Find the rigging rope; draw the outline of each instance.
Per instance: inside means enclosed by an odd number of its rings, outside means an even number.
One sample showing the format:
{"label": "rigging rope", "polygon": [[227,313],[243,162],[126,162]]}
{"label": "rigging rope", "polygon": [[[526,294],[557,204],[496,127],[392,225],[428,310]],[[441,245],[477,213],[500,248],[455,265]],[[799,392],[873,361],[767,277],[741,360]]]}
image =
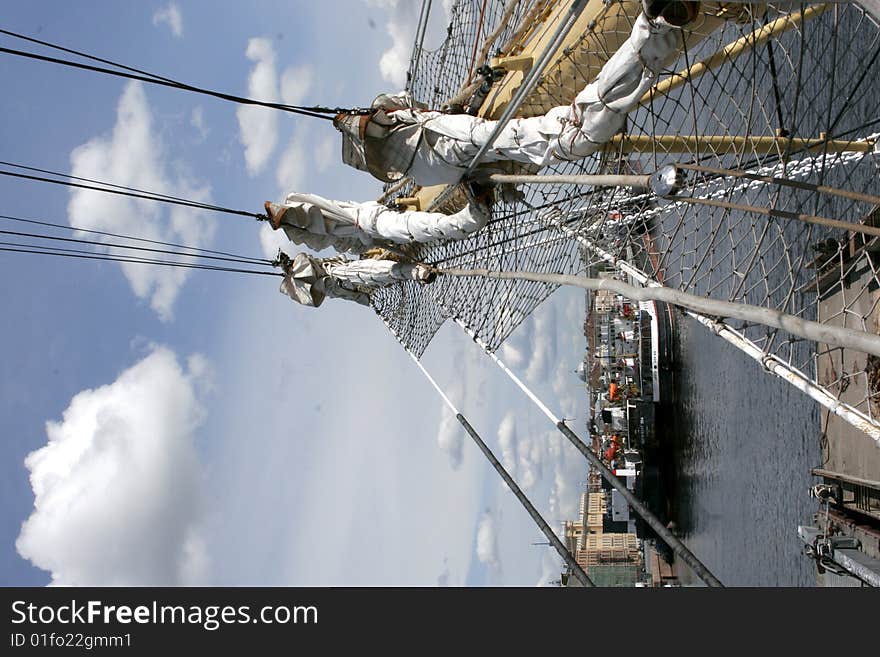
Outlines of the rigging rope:
{"label": "rigging rope", "polygon": [[39,225],[71,231],[108,236],[139,242],[190,250],[202,253],[225,256],[243,261],[251,261],[251,264],[272,264],[270,260],[237,255],[222,251],[208,249],[149,239],[96,230],[87,229],[74,225],[67,225],[6,215],[0,215],[0,219],[4,219],[17,222]]}
{"label": "rigging rope", "polygon": [[81,250],[55,248],[49,251],[37,246],[0,242],[0,251],[26,253],[93,260],[102,260],[128,263],[158,265],[164,266],[250,274],[276,276],[283,276],[281,272],[252,270],[177,262],[162,260],[96,254]]}
{"label": "rigging rope", "polygon": [[432,0],[425,0],[422,4],[420,11],[419,21],[417,25],[410,63],[409,69],[407,73],[407,89],[409,89],[412,82],[415,78],[425,36],[425,32],[427,27],[427,22],[430,15]]}
{"label": "rigging rope", "polygon": [[157,192],[153,192],[136,188],[83,177],[74,176],[70,174],[18,164],[0,160],[0,165],[6,166],[38,173],[43,173],[54,176],[68,179],[97,184],[106,187],[144,194],[149,194],[153,196],[176,201],[181,201],[189,203],[201,203],[202,208],[224,212],[228,210],[224,207],[165,194]]}
{"label": "rigging rope", "polygon": [[[248,217],[266,221],[267,217],[263,214],[234,209],[201,202],[188,200],[147,191],[130,188],[103,183],[99,183],[107,187],[99,187],[73,182],[23,174],[7,171],[0,171],[0,175],[5,176],[91,190],[166,203]],[[53,174],[61,177],[67,174]],[[106,188],[119,187],[119,189]]]}
{"label": "rigging rope", "polygon": [[0,29],[0,34],[34,43],[93,61],[109,65],[122,70],[116,70],[9,48],[0,47],[0,52],[16,56],[105,74],[179,89],[241,104],[260,106],[331,121],[334,115],[341,113],[359,113],[363,110],[337,107],[333,108],[321,106],[300,106],[259,100],[216,91],[195,86],[106,59],[68,48],[46,41],[40,40],[8,30]]}
{"label": "rigging rope", "polygon": [[[0,234],[21,237],[27,237],[47,240],[107,247],[130,250],[194,258],[201,258],[207,260],[212,260],[250,264],[262,264],[249,259],[242,259],[226,257],[203,255],[189,254],[181,253],[177,251],[102,242],[93,240],[87,240],[44,235],[37,233],[31,233],[16,231],[0,230]],[[270,260],[265,263],[271,264]]]}
{"label": "rigging rope", "polygon": [[477,38],[474,39],[473,49],[471,57],[471,63],[469,69],[471,71],[468,78],[467,83],[470,84],[476,72],[476,63],[477,51],[480,39],[484,26],[485,9],[486,9],[487,0],[482,0],[482,3],[477,24]]}

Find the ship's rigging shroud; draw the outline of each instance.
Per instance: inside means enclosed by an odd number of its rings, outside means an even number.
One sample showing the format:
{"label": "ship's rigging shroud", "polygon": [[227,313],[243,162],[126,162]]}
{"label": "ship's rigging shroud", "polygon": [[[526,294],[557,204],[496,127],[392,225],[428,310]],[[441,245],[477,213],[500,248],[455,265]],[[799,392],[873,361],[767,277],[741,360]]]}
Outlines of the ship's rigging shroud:
{"label": "ship's rigging shroud", "polygon": [[[880,130],[878,68],[880,33],[876,18],[856,3],[799,4],[705,3],[685,52],[667,71],[674,84],[666,83],[629,116],[624,138],[615,140],[602,154],[576,163],[546,167],[541,174],[649,173],[666,164],[690,163],[751,172],[876,195],[880,192],[873,135]],[[578,244],[571,234],[587,236],[604,251],[635,265],[669,287],[702,296],[772,308],[808,319],[876,333],[877,305],[872,291],[880,282],[867,240],[833,229],[731,209],[662,201],[630,189],[532,185],[521,187],[525,198],[498,202],[488,227],[469,239],[423,248],[418,259],[444,267],[579,274],[601,258]],[[374,307],[405,347],[420,356],[443,321],[454,315],[472,328],[494,351],[556,287],[544,283],[443,277],[427,289],[407,284],[374,294]],[[434,52],[416,48],[408,87],[416,99],[438,107],[467,81],[475,48],[518,58],[552,29],[555,2],[517,2],[506,26],[498,23],[513,4],[489,0],[481,25],[477,25],[481,2],[462,0],[454,4],[446,41]],[[534,115],[570,100],[628,34],[640,4],[589,2],[572,37],[559,52],[521,108],[520,115]],[[870,224],[876,223],[877,209],[868,203],[770,184],[696,173],[690,176],[683,195]],[[760,326],[730,323],[759,349],[818,382],[816,358],[821,347]],[[865,389],[858,409],[873,420],[873,391],[863,371],[842,371],[824,386],[831,388],[845,380]],[[836,291],[847,297],[844,306],[829,317],[819,317],[819,300]],[[848,289],[848,278],[867,269],[871,286]],[[501,92],[484,106],[497,115],[504,104]],[[400,185],[393,196],[411,196],[420,190]],[[499,28],[495,42],[487,50],[481,38]],[[515,85],[523,74],[512,69],[503,85]],[[454,194],[446,207],[457,207]],[[871,1],[865,7],[880,14]]]}

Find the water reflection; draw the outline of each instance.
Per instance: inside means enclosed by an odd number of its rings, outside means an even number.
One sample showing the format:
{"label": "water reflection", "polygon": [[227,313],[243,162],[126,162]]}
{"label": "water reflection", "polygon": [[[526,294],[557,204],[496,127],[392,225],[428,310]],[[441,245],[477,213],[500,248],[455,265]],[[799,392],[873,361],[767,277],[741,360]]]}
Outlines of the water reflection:
{"label": "water reflection", "polygon": [[[672,512],[690,549],[728,586],[810,586],[816,584],[812,562],[804,557],[796,526],[809,520],[816,506],[807,494],[812,481],[810,470],[821,461],[819,442],[819,412],[815,403],[791,385],[763,371],[759,365],[688,317],[678,316],[678,361],[682,366],[676,374],[676,399],[673,436],[677,476],[673,486]],[[699,582],[687,572],[685,580]]]}

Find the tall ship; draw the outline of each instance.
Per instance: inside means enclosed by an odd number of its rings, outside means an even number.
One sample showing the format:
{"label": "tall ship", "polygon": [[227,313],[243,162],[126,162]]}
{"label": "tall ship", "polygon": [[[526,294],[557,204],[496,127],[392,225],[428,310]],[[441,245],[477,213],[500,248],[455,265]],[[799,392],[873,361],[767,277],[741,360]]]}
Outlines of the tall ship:
{"label": "tall ship", "polygon": [[[852,346],[826,332],[792,332],[804,322],[851,329],[873,337],[877,332],[875,291],[880,283],[871,256],[880,197],[876,59],[880,38],[878,2],[847,3],[700,2],[697,17],[683,28],[684,46],[627,116],[624,127],[594,154],[575,162],[555,163],[539,168],[517,165],[492,171],[495,180],[512,180],[519,193],[500,195],[487,230],[469,239],[421,249],[417,257],[445,268],[508,273],[487,279],[442,277],[431,288],[382,291],[375,300],[376,310],[405,347],[420,356],[438,327],[449,318],[466,325],[491,354],[556,287],[546,275],[563,274],[618,280],[657,295],[649,300],[592,291],[588,335],[588,355],[581,372],[589,387],[592,449],[635,490],[636,470],[642,495],[660,479],[657,420],[671,393],[673,324],[687,316],[746,355],[755,365],[817,401],[826,426],[853,433],[862,449],[880,451],[880,420],[874,401],[880,390],[871,369],[871,348]],[[482,93],[467,111],[501,122],[544,114],[568,103],[623,46],[646,2],[475,1],[453,3],[445,42],[434,51],[423,48],[424,29],[417,34],[407,87],[417,100],[433,108],[453,99],[472,99],[480,66],[485,74]],[[407,207],[456,210],[465,197],[451,186],[419,187],[406,179],[386,187],[386,195]],[[671,166],[673,182],[668,189],[654,183]],[[475,159],[469,172],[485,169]],[[423,4],[422,27],[431,3]],[[829,358],[844,366],[824,367]],[[650,504],[662,516],[661,501]],[[778,313],[795,318],[780,323]]]}
{"label": "tall ship", "polygon": [[[636,301],[605,290],[588,297],[587,352],[579,370],[589,389],[591,413],[591,430],[593,447],[617,476],[624,477],[628,486],[659,517],[669,522],[667,499],[673,493],[662,473],[668,472],[672,457],[666,420],[674,413],[674,315],[665,303],[654,301]],[[627,502],[609,488],[612,516],[630,524],[630,529],[641,538],[656,536],[634,515],[630,515]],[[595,272],[599,278],[613,279],[613,272]]]}
{"label": "tall ship", "polygon": [[[337,108],[284,105],[213,92],[28,37],[20,38],[98,62],[68,65],[330,120],[342,135],[342,161],[374,175],[384,183],[376,203],[354,204],[311,197],[290,208],[267,202],[263,214],[27,167],[9,175],[37,180],[36,173],[62,175],[70,186],[254,218],[281,229],[289,210],[301,223],[283,225],[287,237],[318,252],[330,246],[358,255],[235,260],[237,267],[284,269],[282,290],[298,303],[316,306],[332,295],[369,306],[422,371],[566,563],[570,575],[580,583],[638,583],[649,561],[644,541],[688,567],[710,586],[723,585],[668,524],[671,464],[669,432],[675,430],[677,332],[684,323],[733,348],[752,368],[817,403],[824,463],[813,470],[819,515],[799,533],[820,574],[830,572],[861,585],[876,585],[880,474],[880,75],[880,0],[845,2],[638,0],[423,0],[403,93],[380,93],[369,107]],[[494,361],[585,460],[589,474],[579,520],[558,537],[420,360],[445,323],[454,323]],[[501,361],[498,350],[531,313],[563,285],[587,290],[586,353],[581,371],[590,418],[580,427],[559,416]],[[464,230],[409,225],[408,211],[427,212],[445,223],[479,203],[483,212]],[[127,256],[120,261],[186,267],[201,257],[221,261],[227,254],[163,243],[184,261]],[[786,428],[782,422],[768,437],[776,447],[767,459],[786,459]],[[757,400],[748,412],[771,418],[775,410]],[[429,48],[427,36],[440,22],[443,42]],[[104,241],[104,259],[120,259],[112,243]],[[9,53],[63,63],[62,59],[4,49]],[[380,215],[395,228],[385,235],[378,229]]]}

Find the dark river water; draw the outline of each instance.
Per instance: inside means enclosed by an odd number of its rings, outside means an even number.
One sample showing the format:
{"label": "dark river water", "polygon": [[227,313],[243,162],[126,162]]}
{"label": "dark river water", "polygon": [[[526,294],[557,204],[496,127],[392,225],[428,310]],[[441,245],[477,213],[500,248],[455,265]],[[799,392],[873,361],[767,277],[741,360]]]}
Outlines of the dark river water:
{"label": "dark river water", "polygon": [[[819,406],[791,385],[765,371],[755,362],[687,316],[678,316],[678,362],[674,441],[677,465],[672,510],[686,544],[726,586],[815,586],[814,564],[802,554],[802,544],[797,536],[797,524],[808,524],[817,505],[807,492],[814,480],[809,471],[821,463]],[[699,583],[688,571],[682,579]]]}
{"label": "dark river water", "polygon": [[[814,480],[809,471],[821,464],[820,407],[805,394],[762,369],[760,365],[688,317],[679,314],[675,407],[672,431],[676,479],[672,488],[671,511],[688,546],[726,586],[815,586],[815,569],[797,536],[797,524],[810,524],[818,505],[807,493]],[[808,246],[835,233],[790,223],[759,237],[749,222],[730,213],[719,238],[709,245],[704,231],[685,238],[663,237],[656,242],[661,252],[667,252],[667,285],[722,298],[740,295],[746,302],[798,312],[815,319],[815,298],[788,293],[816,276],[807,264],[813,253]],[[861,138],[874,131],[880,97],[875,72],[866,69],[866,63],[880,54],[880,30],[853,7],[842,6],[806,26],[804,40],[792,34],[777,41],[775,53],[802,51],[806,60],[822,61],[820,66],[805,66],[796,77],[789,66],[777,116],[787,130],[796,135],[853,134]],[[817,196],[806,199],[789,192],[771,197],[766,189],[749,201],[764,206],[817,209],[816,214],[832,217],[863,216],[838,199]],[[877,193],[877,171],[869,157],[855,164],[822,171],[822,184]],[[717,92],[747,99],[753,81],[759,98],[771,98],[773,78],[766,75],[732,75]],[[782,357],[809,373],[809,345],[800,343]],[[677,218],[670,213],[660,228],[663,236],[677,236]],[[755,51],[757,71],[769,71],[769,50]],[[729,104],[719,103],[718,112],[724,117],[735,115]],[[749,267],[755,251],[760,252],[759,266]],[[742,283],[732,273],[749,270]]]}

